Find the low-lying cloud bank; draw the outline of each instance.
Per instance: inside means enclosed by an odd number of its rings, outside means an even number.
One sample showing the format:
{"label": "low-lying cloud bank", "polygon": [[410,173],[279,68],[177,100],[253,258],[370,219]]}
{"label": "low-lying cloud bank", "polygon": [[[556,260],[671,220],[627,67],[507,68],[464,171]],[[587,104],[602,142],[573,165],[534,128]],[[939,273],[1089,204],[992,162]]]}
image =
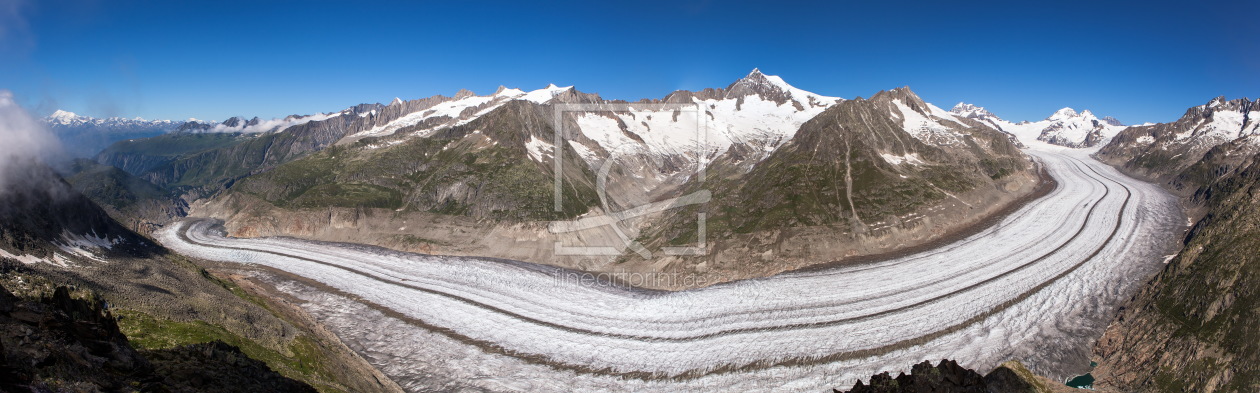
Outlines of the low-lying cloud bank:
{"label": "low-lying cloud bank", "polygon": [[307,116],[291,116],[280,119],[262,120],[254,119],[255,124],[249,124],[248,122],[240,121],[233,123],[218,123],[206,131],[210,132],[230,132],[257,133],[273,131],[280,131],[290,127],[299,125],[314,121],[320,121],[341,115],[340,113],[325,114],[321,113]]}
{"label": "low-lying cloud bank", "polygon": [[45,176],[44,171],[33,171],[33,165],[45,165],[55,163],[63,155],[59,140],[37,120],[16,103],[12,93],[7,90],[0,90],[0,193],[4,193],[16,188],[31,184],[27,182],[31,176]]}

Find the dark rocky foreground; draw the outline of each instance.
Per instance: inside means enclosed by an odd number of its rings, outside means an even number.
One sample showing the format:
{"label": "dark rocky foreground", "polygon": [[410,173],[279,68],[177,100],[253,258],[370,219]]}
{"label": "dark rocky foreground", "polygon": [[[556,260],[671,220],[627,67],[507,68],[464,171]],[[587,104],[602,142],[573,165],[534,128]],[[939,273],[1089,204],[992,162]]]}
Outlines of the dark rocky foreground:
{"label": "dark rocky foreground", "polygon": [[0,391],[17,392],[316,392],[310,385],[278,375],[263,363],[245,356],[238,348],[219,342],[190,345],[163,350],[136,351],[121,330],[101,299],[74,299],[68,287],[58,287],[51,295],[36,299],[21,299],[0,286]]}
{"label": "dark rocky foreground", "polygon": [[1054,392],[1059,390],[1034,375],[1021,364],[1015,361],[1004,363],[988,374],[983,376],[974,370],[963,367],[953,360],[942,360],[934,367],[927,361],[914,365],[910,374],[901,373],[895,378],[886,372],[871,377],[869,385],[858,381],[848,393],[906,393],[929,392],[952,393],[1033,393]]}

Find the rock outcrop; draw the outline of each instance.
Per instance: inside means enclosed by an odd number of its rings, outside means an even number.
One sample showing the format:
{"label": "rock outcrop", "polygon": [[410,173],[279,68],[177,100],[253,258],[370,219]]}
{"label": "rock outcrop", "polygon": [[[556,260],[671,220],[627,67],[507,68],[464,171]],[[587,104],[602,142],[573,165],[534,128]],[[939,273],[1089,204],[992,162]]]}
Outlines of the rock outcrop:
{"label": "rock outcrop", "polygon": [[0,286],[0,390],[42,392],[79,391],[232,392],[316,392],[308,385],[276,374],[263,363],[243,355],[238,348],[219,342],[141,353],[133,348],[102,300],[73,298],[68,287],[58,287],[51,295],[38,300],[22,300]]}
{"label": "rock outcrop", "polygon": [[1017,361],[1003,363],[988,374],[983,376],[974,370],[963,367],[953,360],[942,360],[934,367],[927,361],[914,365],[910,374],[900,374],[894,378],[887,372],[872,376],[867,384],[859,381],[846,393],[917,393],[928,392],[951,393],[1048,393],[1072,390],[1065,387],[1052,387],[1043,379],[1033,374]]}

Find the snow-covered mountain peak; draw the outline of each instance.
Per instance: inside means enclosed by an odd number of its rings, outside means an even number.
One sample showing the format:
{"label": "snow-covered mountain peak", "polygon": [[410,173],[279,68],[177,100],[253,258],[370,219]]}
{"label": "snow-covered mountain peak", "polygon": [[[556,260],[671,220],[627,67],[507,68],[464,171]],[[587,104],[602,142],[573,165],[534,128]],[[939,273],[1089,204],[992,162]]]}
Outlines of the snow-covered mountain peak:
{"label": "snow-covered mountain peak", "polygon": [[[513,100],[523,100],[541,104],[548,103],[563,93],[572,90],[573,86],[561,87],[550,84],[544,88],[527,92],[520,89],[501,86],[491,95],[479,96],[471,91],[462,89],[452,97],[436,96],[403,104],[401,113],[396,117],[349,136],[349,138],[379,137],[393,134],[401,130],[412,128],[411,136],[423,136],[440,129],[464,124],[493,110]],[[416,127],[422,124],[428,124],[422,127]]]}
{"label": "snow-covered mountain peak", "polygon": [[497,97],[517,97],[526,94],[523,90],[515,88],[507,88],[501,85],[492,96]]}
{"label": "snow-covered mountain peak", "polygon": [[48,116],[48,121],[56,123],[66,125],[70,124],[76,120],[81,121],[80,116],[72,112],[61,110],[56,110],[54,113]]}
{"label": "snow-covered mountain peak", "polygon": [[[940,145],[954,145],[962,143],[961,134],[955,129],[971,127],[960,120],[960,116],[953,112],[945,110],[924,101],[907,86],[879,92],[871,97],[870,101],[886,106],[888,112],[894,120],[899,121],[902,125],[903,130],[912,136],[926,143]],[[981,108],[965,108],[961,109],[975,109],[984,110]],[[959,110],[959,105],[954,107]]]}
{"label": "snow-covered mountain peak", "polygon": [[399,97],[395,97],[388,106],[394,106],[401,105],[403,104],[403,100]]}
{"label": "snow-covered mountain peak", "polygon": [[1207,104],[1194,107],[1190,110],[1203,112],[1204,110],[1219,111],[1233,111],[1248,112],[1253,108],[1255,103],[1246,97],[1230,100],[1222,96],[1210,100]]}
{"label": "snow-covered mountain peak", "polygon": [[129,118],[118,117],[100,118],[94,118],[89,116],[81,115],[68,111],[59,109],[42,119],[46,124],[56,127],[97,126],[114,129],[115,128],[142,127],[163,127],[167,125],[177,125],[182,122],[173,122],[169,120],[147,120],[141,117]]}
{"label": "snow-covered mountain peak", "polygon": [[[736,146],[742,151],[747,152],[746,163],[759,161],[791,139],[804,123],[838,102],[839,98],[823,96],[793,87],[777,76],[763,74],[758,68],[723,89],[706,89],[698,92],[676,91],[661,100],[666,103],[696,103],[700,112],[663,109],[636,108],[635,113],[589,113],[577,115],[577,124],[583,134],[605,151],[672,157],[700,165],[706,165],[699,157],[715,157]],[[587,154],[582,156],[594,165],[595,156]],[[695,128],[699,121],[705,125],[700,131]],[[577,149],[590,149],[596,146],[584,146]]]}
{"label": "snow-covered mountain peak", "polygon": [[1260,106],[1254,101],[1244,98],[1229,100],[1222,96],[1214,98],[1206,104],[1189,109],[1177,123],[1180,130],[1176,133],[1175,141],[1192,141],[1205,145],[1215,145],[1238,138],[1260,133],[1260,113]]}
{"label": "snow-covered mountain peak", "polygon": [[573,89],[573,86],[560,87],[554,84],[549,84],[546,88],[535,90],[525,94],[519,98],[529,101],[541,104],[549,102],[556,96],[569,90]]}
{"label": "snow-covered mountain peak", "polygon": [[1105,142],[1125,128],[1119,121],[1111,117],[1099,118],[1089,110],[1078,111],[1069,107],[1062,108],[1043,120],[1037,121],[1023,121],[1016,123],[1002,119],[974,105],[961,103],[949,112],[959,117],[971,118],[991,127],[1014,136],[1023,143],[1044,142],[1055,145],[1079,148],[1093,147]]}
{"label": "snow-covered mountain peak", "polygon": [[950,113],[961,118],[984,119],[997,118],[991,112],[987,111],[984,107],[980,107],[975,105],[962,102],[958,102],[950,111]]}
{"label": "snow-covered mountain peak", "polygon": [[1078,117],[1079,115],[1074,109],[1069,107],[1065,107],[1057,111],[1050,116],[1045,119],[1048,120],[1063,120]]}
{"label": "snow-covered mountain peak", "polygon": [[1076,111],[1068,106],[1059,110],[1044,120],[1033,122],[1010,123],[1000,119],[988,122],[1001,130],[1016,136],[1021,142],[1028,143],[1035,141],[1040,141],[1055,145],[1079,148],[1093,147],[1104,143],[1120,132],[1124,127],[1116,119],[1101,120],[1089,110]]}
{"label": "snow-covered mountain peak", "polygon": [[755,68],[752,72],[728,86],[725,90],[722,98],[729,99],[737,99],[743,97],[757,96],[764,100],[783,104],[791,101],[798,110],[806,108],[824,108],[841,100],[840,98],[823,96],[797,88],[789,84],[780,77],[773,75],[767,75]]}

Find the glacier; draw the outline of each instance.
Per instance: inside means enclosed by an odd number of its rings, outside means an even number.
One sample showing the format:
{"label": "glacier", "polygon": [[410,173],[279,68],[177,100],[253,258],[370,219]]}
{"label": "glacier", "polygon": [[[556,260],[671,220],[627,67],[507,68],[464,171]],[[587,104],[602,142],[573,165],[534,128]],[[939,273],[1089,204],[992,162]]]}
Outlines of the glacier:
{"label": "glacier", "polygon": [[609,285],[591,285],[582,272],[512,261],[402,253],[373,247],[282,238],[235,238],[226,236],[216,220],[188,219],[154,233],[171,250],[201,259],[239,264],[293,297],[352,348],[410,391],[477,389],[495,391],[662,391],[728,389],[741,391],[820,390],[843,386],[881,371],[899,372],[922,360],[950,358],[984,371],[1007,359],[1019,359],[1046,376],[1067,376],[1087,368],[1089,349],[1122,301],[1158,268],[1185,222],[1173,197],[1157,187],[1128,177],[1077,150],[1041,145],[1027,152],[1059,182],[1057,188],[979,233],[937,249],[888,260],[800,271],[676,292],[649,291]]}

